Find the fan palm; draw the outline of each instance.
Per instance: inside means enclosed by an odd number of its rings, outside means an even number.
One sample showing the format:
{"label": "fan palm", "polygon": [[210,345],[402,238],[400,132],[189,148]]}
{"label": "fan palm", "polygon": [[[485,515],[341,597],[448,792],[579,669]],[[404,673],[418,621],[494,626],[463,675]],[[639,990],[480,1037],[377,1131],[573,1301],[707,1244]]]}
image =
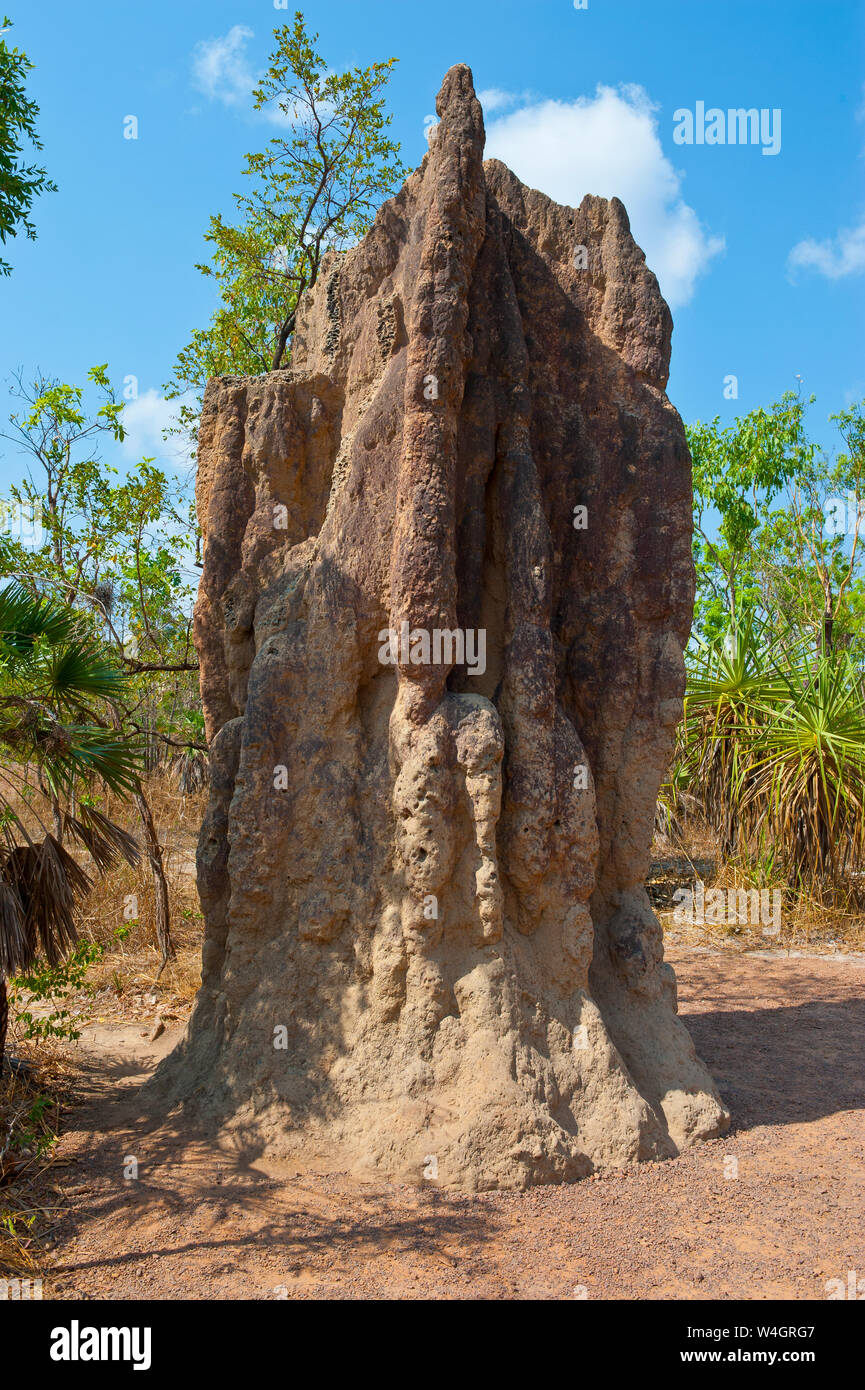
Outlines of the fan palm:
{"label": "fan palm", "polygon": [[[3,1060],[8,1019],[6,979],[29,968],[40,954],[49,965],[58,965],[76,939],[75,908],[92,883],[88,875],[62,842],[75,842],[90,855],[100,873],[122,858],[136,864],[140,855],[134,838],[96,808],[76,800],[76,791],[98,783],[123,797],[134,793],[138,783],[139,752],[134,744],[99,717],[98,708],[121,693],[126,678],[106,658],[101,645],[84,629],[79,612],[48,598],[34,597],[14,581],[0,589],[0,1067]],[[52,807],[53,827],[45,826],[38,811],[46,798]]]}

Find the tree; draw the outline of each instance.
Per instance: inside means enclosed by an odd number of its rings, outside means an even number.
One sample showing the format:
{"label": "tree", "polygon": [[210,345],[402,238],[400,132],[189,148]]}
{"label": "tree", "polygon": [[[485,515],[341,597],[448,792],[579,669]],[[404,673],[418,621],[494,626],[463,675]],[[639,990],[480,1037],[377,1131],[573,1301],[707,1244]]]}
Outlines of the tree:
{"label": "tree", "polygon": [[865,589],[858,571],[862,556],[863,510],[865,506],[865,401],[830,417],[837,425],[847,448],[833,460],[817,449],[802,459],[801,467],[788,487],[788,506],[772,515],[757,540],[753,565],[761,576],[764,606],[776,631],[812,632],[816,653],[841,645],[865,656]]}
{"label": "tree", "polygon": [[[122,401],[117,401],[104,364],[87,373],[99,407],[85,405],[83,389],[40,376],[28,387],[18,375],[12,392],[25,407],[10,417],[11,431],[2,436],[18,444],[28,459],[27,478],[9,490],[12,500],[37,518],[42,532],[36,544],[14,543],[10,546],[10,570],[31,595],[51,594],[77,610],[80,619],[105,644],[128,679],[112,701],[112,718],[117,728],[142,738],[148,769],[157,761],[153,751],[159,747],[204,752],[194,717],[198,711],[197,668],[191,641],[191,587],[183,572],[185,558],[192,563],[190,506],[183,490],[145,458],[128,478],[115,482],[116,470],[105,464],[98,453],[103,438],[123,442]],[[144,788],[139,780],[133,792],[155,887],[157,935],[164,965],[172,953],[168,891],[159,838]]]}
{"label": "tree", "polygon": [[[116,647],[116,659],[133,675],[191,676],[198,672],[191,644],[191,586],[183,571],[193,563],[195,537],[190,500],[182,483],[171,480],[146,457],[124,480],[99,456],[102,440],[124,441],[123,402],[116,399],[104,364],[87,372],[99,406],[85,405],[83,389],[39,375],[27,386],[19,373],[13,380],[12,393],[24,406],[10,416],[11,430],[0,435],[18,446],[27,460],[27,478],[9,489],[10,498],[36,520],[41,533],[38,543],[13,543],[9,550],[16,575],[34,592],[46,587],[89,613],[105,640]],[[131,689],[152,706],[157,683],[151,679]],[[161,691],[164,712],[183,702],[179,690]]]}
{"label": "tree", "polygon": [[[806,437],[803,424],[805,404],[797,394],[788,392],[767,411],[759,408],[722,429],[718,417],[709,424],[698,422],[686,429],[693,462],[695,557],[698,585],[694,627],[702,635],[713,638],[729,624],[735,625],[742,613],[754,609],[759,600],[759,583],[752,564],[754,535],[769,516],[771,504],[788,482],[811,466],[815,447]],[[718,517],[717,534],[711,535],[712,517]]]}
{"label": "tree", "polygon": [[[87,630],[78,611],[53,599],[35,598],[14,580],[0,589],[0,931],[0,1067],[3,1059],[8,1021],[6,979],[31,968],[40,953],[49,966],[57,965],[76,941],[74,909],[92,882],[63,841],[74,841],[89,854],[100,873],[122,858],[133,864],[140,858],[135,840],[79,793],[100,783],[121,796],[132,796],[138,783],[139,748],[127,737],[111,729],[98,711],[122,692],[126,678],[108,659],[103,646]],[[45,802],[52,807],[53,825],[49,830],[39,809]]]}
{"label": "tree", "polygon": [[[0,239],[4,244],[22,228],[29,239],[34,240],[37,232],[29,215],[34,198],[42,192],[56,191],[56,186],[48,177],[45,169],[24,163],[24,139],[35,149],[42,150],[42,144],[36,132],[36,119],[39,114],[39,106],[26,96],[25,78],[33,66],[23,51],[9,47],[5,39],[0,38]],[[9,275],[12,267],[0,258],[0,274]],[[5,30],[11,28],[11,20],[6,16],[1,27]]]}
{"label": "tree", "polygon": [[175,362],[174,376],[164,389],[170,399],[193,392],[194,404],[183,402],[178,415],[179,428],[195,432],[204,387],[209,377],[229,372],[257,374],[285,365],[300,295],[316,282],[325,251],[346,248],[364,235],[380,203],[393,192],[406,173],[398,159],[399,145],[387,136],[392,117],[385,112],[384,90],[397,59],[339,73],[331,71],[315,47],[319,35],[308,35],[302,13],[298,11],[293,23],[273,30],[276,43],[267,72],[252,93],[253,109],[282,114],[288,132],[271,140],[264,151],[247,155],[242,173],[249,181],[249,192],[233,195],[238,215],[234,225],[215,215],[204,238],[213,247],[210,263],[195,267],[216,282],[220,302],[208,327],[194,332]]}
{"label": "tree", "polygon": [[699,423],[687,428],[694,464],[695,551],[698,582],[694,634],[710,643],[749,614],[757,614],[773,638],[811,635],[816,654],[839,644],[865,654],[865,587],[859,573],[863,553],[862,534],[865,511],[865,402],[832,416],[844,440],[845,450],[831,458],[810,439],[805,427],[805,408],[814,402],[789,393],[767,411],[757,410],[722,431],[717,419],[709,425]]}
{"label": "tree", "polygon": [[[790,888],[838,887],[841,875],[860,859],[865,843],[865,704],[860,670],[865,648],[865,586],[860,575],[865,494],[865,402],[832,416],[844,440],[844,450],[831,458],[807,437],[801,398],[789,394],[767,412],[757,411],[723,431],[717,421],[688,430],[694,458],[696,554],[699,586],[694,640],[689,652],[686,714],[670,788],[687,788],[719,836],[722,856],[763,854],[761,862],[783,866]],[[713,536],[710,516],[721,519]]]}

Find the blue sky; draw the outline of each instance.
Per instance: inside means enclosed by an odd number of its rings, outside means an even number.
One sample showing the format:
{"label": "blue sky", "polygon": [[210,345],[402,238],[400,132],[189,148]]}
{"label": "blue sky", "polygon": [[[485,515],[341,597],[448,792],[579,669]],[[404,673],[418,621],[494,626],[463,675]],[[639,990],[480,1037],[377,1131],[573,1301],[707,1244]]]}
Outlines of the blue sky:
{"label": "blue sky", "polygon": [[[673,306],[675,326],[669,394],[685,419],[731,417],[776,399],[801,376],[805,390],[818,396],[811,429],[824,444],[835,442],[828,414],[865,396],[865,87],[865,5],[857,0],[728,0],[723,5],[683,0],[591,0],[579,11],[570,0],[438,0],[432,5],[393,0],[328,0],[303,7],[332,68],[399,57],[390,90],[395,132],[410,167],[424,156],[424,125],[444,72],[454,61],[468,62],[485,101],[489,148],[529,183],[575,204],[587,192],[623,197],[634,231]],[[129,417],[133,437],[120,461],[128,466],[143,452],[165,457],[159,434],[167,412],[160,390],[191,330],[205,324],[213,307],[209,285],[194,269],[210,214],[231,211],[243,157],[276,132],[245,98],[248,84],[266,64],[272,29],[292,15],[267,0],[152,0],[146,5],[5,0],[15,26],[10,37],[35,63],[28,90],[41,106],[42,159],[60,190],[35,204],[38,241],[11,243],[12,277],[0,282],[0,382],[17,366],[78,383],[93,363],[106,362],[117,384],[134,374],[141,394]],[[675,144],[674,111],[708,107],[781,110],[781,151],[767,156],[759,145]],[[22,458],[0,443],[0,487],[22,472]],[[138,139],[123,139],[124,117],[138,119]],[[724,399],[724,379],[738,379],[738,399]]]}

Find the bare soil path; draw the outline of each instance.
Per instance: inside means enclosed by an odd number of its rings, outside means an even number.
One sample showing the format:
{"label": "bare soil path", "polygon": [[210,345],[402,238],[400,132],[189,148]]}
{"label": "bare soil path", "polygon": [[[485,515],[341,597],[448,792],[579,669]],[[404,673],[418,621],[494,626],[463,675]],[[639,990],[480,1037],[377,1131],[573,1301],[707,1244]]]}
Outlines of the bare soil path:
{"label": "bare soil path", "polygon": [[[46,1297],[99,1299],[456,1298],[533,1299],[825,1299],[830,1280],[865,1279],[865,970],[860,961],[700,953],[679,946],[667,951],[679,977],[680,1009],[733,1114],[733,1131],[669,1163],[643,1165],[566,1187],[468,1197],[434,1189],[369,1183],[224,1152],[168,1127],[146,1134],[135,1129],[129,1094],[182,1032],[176,1025],[150,1044],[138,1024],[102,1024],[86,1030],[80,1055],[87,1105],[74,1114],[62,1150],[74,1160],[63,1181],[69,1208],[57,1228],[54,1267],[46,1272]],[[124,1181],[124,1163],[133,1155],[139,1163],[138,1181]]]}

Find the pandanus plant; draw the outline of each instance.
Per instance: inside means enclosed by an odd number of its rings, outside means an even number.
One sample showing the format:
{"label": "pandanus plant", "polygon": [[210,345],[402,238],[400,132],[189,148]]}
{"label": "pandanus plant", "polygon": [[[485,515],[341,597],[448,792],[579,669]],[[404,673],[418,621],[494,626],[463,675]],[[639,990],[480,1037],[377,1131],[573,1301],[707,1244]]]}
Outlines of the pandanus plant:
{"label": "pandanus plant", "polygon": [[802,890],[836,883],[845,871],[860,863],[865,843],[865,702],[861,673],[845,651],[822,649],[816,656],[805,643],[769,641],[754,622],[745,622],[732,634],[702,651],[689,675],[683,740],[683,764],[689,786],[697,790],[707,818],[720,837],[722,855],[746,853],[758,842],[770,842],[792,888]]}
{"label": "pandanus plant", "polygon": [[784,688],[772,702],[764,701],[761,735],[754,750],[749,786],[742,795],[742,813],[756,832],[764,827],[779,846],[791,886],[804,890],[816,884],[837,883],[845,871],[861,863],[865,837],[865,705],[860,672],[845,651],[822,652],[817,657],[806,653],[777,672]]}
{"label": "pandanus plant", "polygon": [[741,848],[746,827],[742,820],[742,798],[750,783],[754,750],[763,719],[762,709],[782,688],[767,662],[760,633],[753,619],[747,619],[714,643],[700,646],[688,676],[682,746],[688,784],[697,796],[708,820],[719,836],[722,857],[729,858]]}
{"label": "pandanus plant", "polygon": [[[101,873],[122,859],[134,864],[140,856],[133,836],[87,801],[99,786],[125,797],[135,792],[140,761],[138,748],[100,714],[124,690],[125,676],[108,661],[99,642],[84,628],[79,612],[50,598],[34,597],[15,581],[0,588],[0,1069],[3,1063],[8,1022],[7,979],[32,968],[38,957],[53,967],[63,959],[76,940],[75,913],[92,880],[68,846],[82,849]],[[41,808],[49,806],[50,826],[44,821]]]}

